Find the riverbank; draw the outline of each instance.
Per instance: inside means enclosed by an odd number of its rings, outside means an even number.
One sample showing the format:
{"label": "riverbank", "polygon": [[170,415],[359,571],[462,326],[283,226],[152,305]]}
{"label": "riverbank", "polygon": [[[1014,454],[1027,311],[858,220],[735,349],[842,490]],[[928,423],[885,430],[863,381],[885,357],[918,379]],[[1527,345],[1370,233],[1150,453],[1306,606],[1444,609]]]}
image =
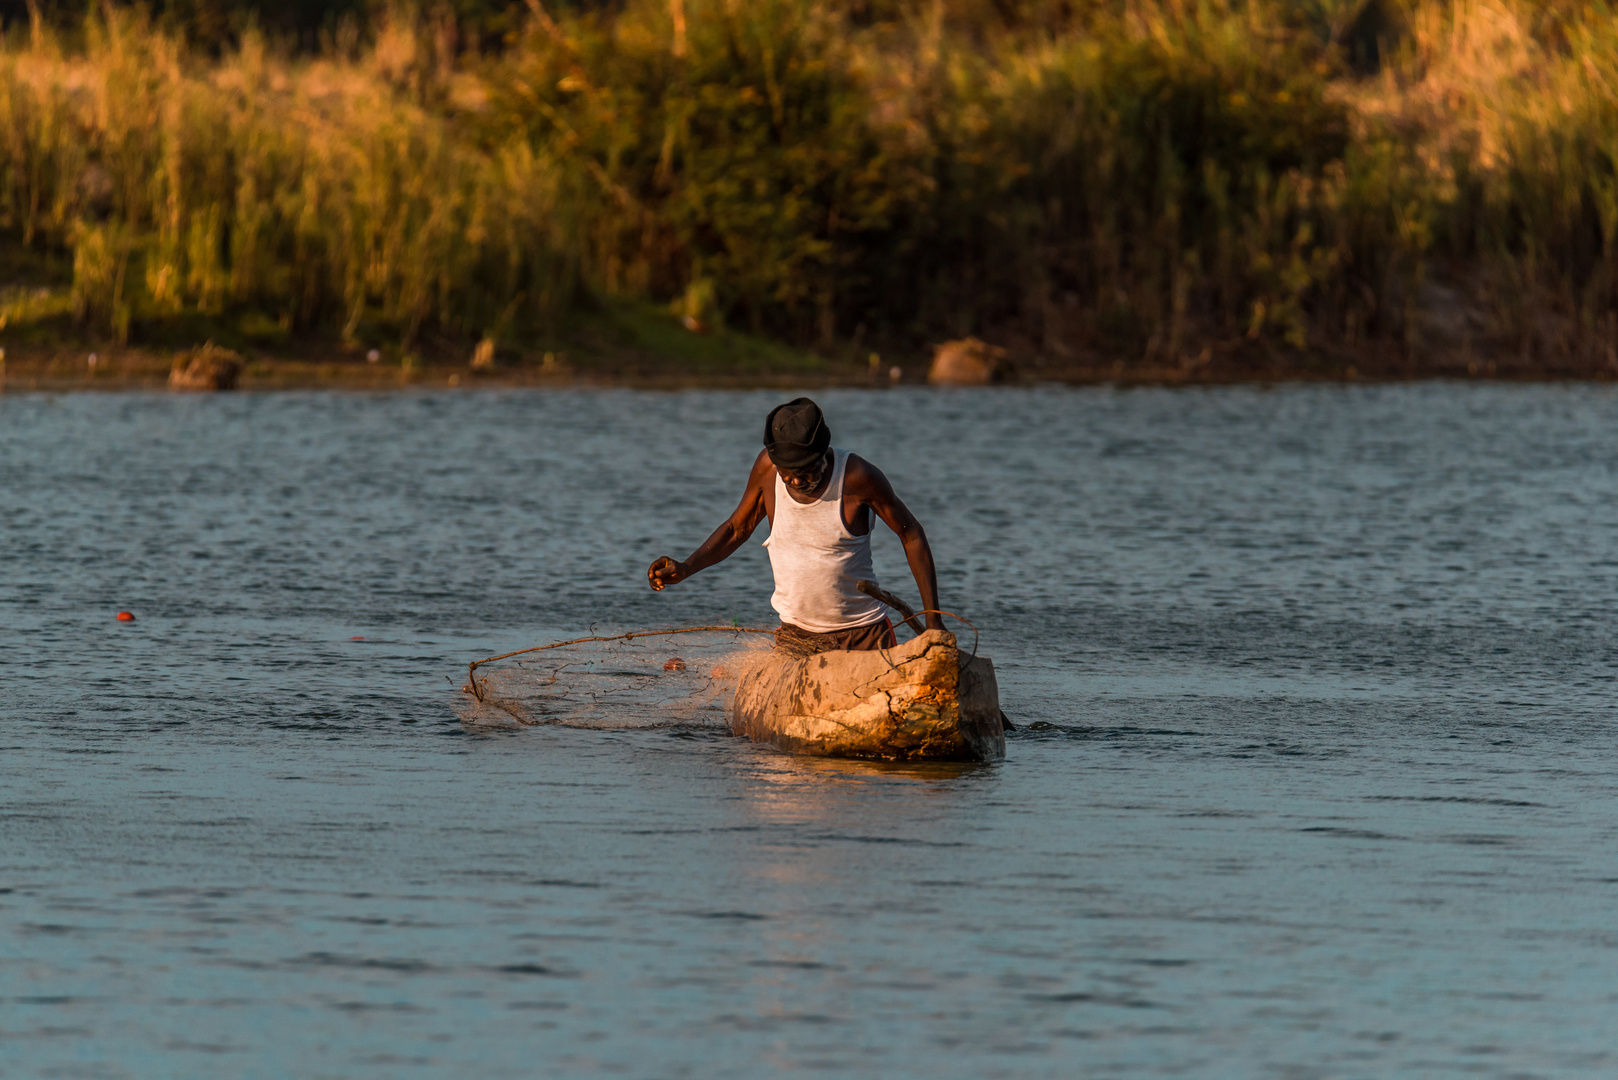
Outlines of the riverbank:
{"label": "riverbank", "polygon": [[[610,352],[560,351],[508,357],[498,365],[479,367],[442,352],[370,359],[356,349],[311,347],[285,354],[254,352],[245,356],[234,391],[323,390],[342,391],[447,390],[505,387],[622,387],[648,389],[881,388],[927,383],[929,366],[926,356],[879,358],[878,364],[778,350],[726,355],[719,360],[619,350]],[[1419,356],[1369,352],[1303,357],[1267,356],[1253,352],[1195,358],[1176,364],[1145,365],[1101,358],[1078,364],[1034,356],[1013,363],[1002,385],[1060,384],[1077,385],[1173,386],[1340,382],[1400,382],[1449,379],[1537,382],[1618,380],[1618,366],[1524,361],[1520,356],[1481,357],[1458,350]],[[189,353],[138,347],[11,348],[0,368],[0,392],[108,392],[168,390],[174,369]]]}
{"label": "riverbank", "polygon": [[[554,328],[519,346],[433,333],[407,349],[381,339],[350,342],[323,332],[292,333],[248,311],[247,315],[151,319],[138,326],[137,344],[122,344],[91,332],[70,318],[66,286],[31,285],[0,290],[0,389],[14,392],[146,391],[170,389],[172,374],[200,352],[220,351],[234,370],[227,389],[258,391],[325,389],[351,391],[419,390],[511,386],[552,387],[594,386],[663,389],[786,387],[887,387],[928,382],[935,346],[879,353],[846,342],[818,352],[731,328],[704,326],[671,307],[627,298],[594,297]],[[1406,347],[1376,340],[1300,349],[1244,334],[1175,359],[1093,351],[1052,350],[1013,332],[1002,335],[1006,356],[997,383],[1166,386],[1462,379],[1601,382],[1618,379],[1618,358],[1611,349],[1535,353],[1472,337],[1467,328],[1482,322],[1474,308],[1443,317],[1423,316]]]}
{"label": "riverbank", "polygon": [[214,318],[203,323],[153,321],[142,336],[167,343],[126,345],[82,333],[70,320],[41,318],[0,324],[4,385],[9,390],[152,390],[169,388],[172,373],[202,349],[221,349],[236,367],[233,390],[315,389],[376,390],[508,386],[626,385],[653,387],[736,387],[760,385],[847,385],[870,379],[870,363],[832,360],[767,339],[723,329],[694,333],[664,306],[608,297],[569,317],[565,329],[538,336],[527,346],[496,346],[446,335],[429,335],[409,349],[385,342],[346,342],[332,335],[294,335],[260,330],[251,319]]}

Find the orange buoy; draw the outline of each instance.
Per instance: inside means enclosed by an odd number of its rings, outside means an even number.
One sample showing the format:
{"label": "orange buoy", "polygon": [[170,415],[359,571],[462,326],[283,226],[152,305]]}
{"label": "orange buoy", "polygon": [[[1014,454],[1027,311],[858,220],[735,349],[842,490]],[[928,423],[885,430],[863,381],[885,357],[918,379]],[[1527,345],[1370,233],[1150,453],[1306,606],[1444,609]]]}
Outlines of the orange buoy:
{"label": "orange buoy", "polygon": [[348,640],[355,641],[361,641],[365,640],[364,636],[353,636]]}
{"label": "orange buoy", "polygon": [[116,615],[116,620],[124,622],[131,622],[135,621],[135,617],[130,611],[119,611]]}
{"label": "orange buoy", "polygon": [[666,661],[663,666],[663,670],[668,671],[681,671],[685,670],[687,666],[685,661],[677,656]]}

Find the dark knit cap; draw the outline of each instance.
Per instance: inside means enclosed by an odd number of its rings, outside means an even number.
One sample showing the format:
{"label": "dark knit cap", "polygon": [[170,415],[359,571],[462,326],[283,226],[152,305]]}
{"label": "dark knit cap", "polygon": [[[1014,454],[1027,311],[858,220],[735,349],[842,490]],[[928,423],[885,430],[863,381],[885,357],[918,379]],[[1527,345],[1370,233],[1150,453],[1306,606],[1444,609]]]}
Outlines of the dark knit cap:
{"label": "dark knit cap", "polygon": [[808,468],[822,457],[830,445],[830,434],[820,409],[811,399],[801,397],[773,409],[767,417],[764,438],[764,445],[773,463],[780,469],[796,472]]}

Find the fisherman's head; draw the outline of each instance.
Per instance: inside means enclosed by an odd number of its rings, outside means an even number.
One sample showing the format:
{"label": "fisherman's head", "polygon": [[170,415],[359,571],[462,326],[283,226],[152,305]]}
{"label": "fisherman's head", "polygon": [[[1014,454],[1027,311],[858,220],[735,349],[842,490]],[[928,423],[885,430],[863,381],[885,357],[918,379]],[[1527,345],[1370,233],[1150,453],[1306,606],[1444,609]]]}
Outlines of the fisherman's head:
{"label": "fisherman's head", "polygon": [[786,486],[800,492],[811,492],[819,487],[830,464],[830,435],[819,406],[808,398],[801,397],[773,409],[767,417],[763,444]]}

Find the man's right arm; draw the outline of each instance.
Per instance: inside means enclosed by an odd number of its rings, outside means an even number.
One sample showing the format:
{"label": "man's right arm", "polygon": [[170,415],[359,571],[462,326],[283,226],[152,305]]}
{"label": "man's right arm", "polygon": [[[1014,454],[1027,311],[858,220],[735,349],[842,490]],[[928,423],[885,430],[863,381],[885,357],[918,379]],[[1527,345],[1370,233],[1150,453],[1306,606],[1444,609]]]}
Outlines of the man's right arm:
{"label": "man's right arm", "polygon": [[767,454],[761,451],[755,462],[742,497],[735,511],[683,562],[662,555],[647,570],[651,589],[659,591],[727,558],[746,542],[766,515],[764,498],[765,482],[772,466]]}

